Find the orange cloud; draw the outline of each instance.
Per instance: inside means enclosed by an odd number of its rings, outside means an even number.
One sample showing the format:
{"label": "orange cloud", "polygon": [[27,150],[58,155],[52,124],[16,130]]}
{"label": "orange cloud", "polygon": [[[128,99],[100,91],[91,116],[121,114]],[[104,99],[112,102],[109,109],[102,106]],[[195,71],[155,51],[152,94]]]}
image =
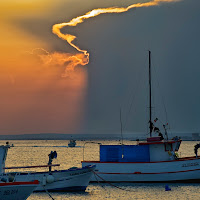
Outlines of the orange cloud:
{"label": "orange cloud", "polygon": [[[83,15],[74,18],[68,22],[53,25],[52,32],[62,39],[67,41],[69,45],[76,49],[79,53],[69,57],[70,58],[65,58],[71,60],[70,64],[69,69],[66,69],[66,73],[73,71],[74,69],[77,65],[81,65],[83,66],[88,64],[89,62],[89,53],[85,50],[80,49],[78,46],[73,43],[73,42],[76,38],[76,36],[75,35],[67,34],[62,33],[61,30],[63,27],[72,26],[76,26],[81,23],[83,23],[85,19],[89,19],[90,18],[95,17],[101,14],[112,13],[122,13],[134,8],[138,8],[145,7],[156,6],[160,5],[162,3],[167,3],[181,1],[179,0],[154,0],[144,3],[139,3],[133,4],[127,7],[120,7],[122,8],[117,7],[103,8],[94,9],[90,11]],[[84,54],[82,55],[82,57],[80,53]],[[65,75],[63,76],[68,76],[66,75]]]}

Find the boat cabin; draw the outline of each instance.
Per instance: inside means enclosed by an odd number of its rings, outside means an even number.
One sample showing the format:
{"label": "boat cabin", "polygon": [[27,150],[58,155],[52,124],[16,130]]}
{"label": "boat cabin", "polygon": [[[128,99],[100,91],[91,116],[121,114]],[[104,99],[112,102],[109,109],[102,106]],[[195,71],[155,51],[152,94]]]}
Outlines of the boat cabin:
{"label": "boat cabin", "polygon": [[179,149],[181,143],[181,139],[177,139],[165,141],[158,140],[158,137],[150,137],[152,138],[147,138],[147,142],[140,142],[136,145],[100,145],[100,162],[152,162],[165,161],[174,160],[178,158],[177,152]]}

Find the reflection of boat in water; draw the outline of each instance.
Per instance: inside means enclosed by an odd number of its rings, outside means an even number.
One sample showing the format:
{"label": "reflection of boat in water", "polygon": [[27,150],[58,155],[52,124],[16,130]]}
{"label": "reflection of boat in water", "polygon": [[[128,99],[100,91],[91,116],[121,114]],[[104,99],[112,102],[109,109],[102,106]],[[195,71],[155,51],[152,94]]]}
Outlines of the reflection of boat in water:
{"label": "reflection of boat in water", "polygon": [[30,196],[34,189],[38,186],[39,182],[40,181],[34,180],[36,181],[26,182],[0,182],[0,200],[25,200]]}
{"label": "reflection of boat in water", "polygon": [[72,139],[71,138],[69,144],[68,142],[68,147],[75,147],[76,145],[76,140]]}
{"label": "reflection of boat in water", "polygon": [[[13,167],[7,167],[5,168],[5,164],[8,148],[10,148],[11,147],[7,144],[6,146],[0,146],[0,179],[7,179],[11,178],[11,179],[19,182],[24,181],[22,182],[27,181],[38,180],[40,183],[36,188],[34,191],[46,191],[44,190],[53,191],[85,191],[85,190],[88,185],[90,180],[93,173],[92,172],[95,168],[95,166],[88,166],[80,168],[78,168],[74,167],[66,170],[51,170],[52,167],[56,166],[60,166],[59,164],[55,164],[55,165],[52,164],[52,160],[57,157],[57,155],[56,151],[52,151],[49,155],[49,160],[48,165],[33,166]],[[41,168],[44,167],[49,168],[49,171],[41,172],[17,172],[5,173],[5,169],[10,169],[14,170],[20,168],[20,169],[25,168]]]}
{"label": "reflection of boat in water", "polygon": [[[95,170],[96,176],[92,176],[92,181],[125,182],[200,182],[200,158],[197,154],[198,147],[200,149],[200,144],[195,145],[195,157],[178,157],[178,151],[182,141],[180,138],[176,137],[171,140],[168,139],[167,130],[167,124],[163,124],[165,135],[165,139],[159,129],[154,125],[158,119],[152,120],[152,115],[151,108],[152,110],[151,99],[151,53],[149,50],[149,132],[150,136],[146,142],[137,142],[137,145],[100,145],[100,160],[96,161],[82,161],[82,166],[90,165],[95,164],[97,169]],[[158,134],[158,137],[152,137],[152,133]]]}

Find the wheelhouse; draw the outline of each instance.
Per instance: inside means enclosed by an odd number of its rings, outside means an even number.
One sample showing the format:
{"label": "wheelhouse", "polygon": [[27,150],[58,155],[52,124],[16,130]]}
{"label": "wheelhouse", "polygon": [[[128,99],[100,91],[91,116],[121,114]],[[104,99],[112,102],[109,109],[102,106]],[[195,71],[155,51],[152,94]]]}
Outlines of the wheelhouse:
{"label": "wheelhouse", "polygon": [[176,140],[160,141],[158,141],[156,136],[156,138],[149,140],[147,138],[147,142],[140,142],[136,145],[100,145],[100,162],[149,162],[166,161],[173,160],[177,159],[178,155],[177,152],[179,149],[181,143],[180,139]]}

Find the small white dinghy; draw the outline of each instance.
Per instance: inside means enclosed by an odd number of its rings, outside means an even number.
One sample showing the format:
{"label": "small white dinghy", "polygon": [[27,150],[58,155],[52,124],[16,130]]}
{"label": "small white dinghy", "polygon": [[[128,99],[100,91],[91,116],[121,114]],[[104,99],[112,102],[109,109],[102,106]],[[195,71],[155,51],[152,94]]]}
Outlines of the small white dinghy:
{"label": "small white dinghy", "polygon": [[[23,181],[30,181],[37,180],[41,183],[34,189],[34,192],[39,192],[48,190],[49,191],[53,191],[57,192],[62,191],[70,191],[74,192],[74,191],[78,192],[85,191],[90,181],[94,171],[96,167],[95,165],[89,165],[81,168],[73,167],[69,169],[63,170],[52,170],[52,167],[57,166],[61,166],[58,164],[53,165],[52,162],[57,156],[57,155],[56,151],[52,151],[49,155],[49,161],[47,165],[32,166],[6,167],[5,168],[5,164],[8,148],[9,150],[10,146],[7,142],[7,144],[5,147],[4,145],[0,146],[0,179],[9,179],[9,177],[16,181],[20,182]],[[44,172],[17,172],[5,173],[5,169],[10,169],[35,168],[42,168],[45,167],[50,169]]]}
{"label": "small white dinghy", "polygon": [[0,182],[0,200],[26,200],[31,194],[35,188],[39,185],[39,181],[37,180],[29,182]]}

